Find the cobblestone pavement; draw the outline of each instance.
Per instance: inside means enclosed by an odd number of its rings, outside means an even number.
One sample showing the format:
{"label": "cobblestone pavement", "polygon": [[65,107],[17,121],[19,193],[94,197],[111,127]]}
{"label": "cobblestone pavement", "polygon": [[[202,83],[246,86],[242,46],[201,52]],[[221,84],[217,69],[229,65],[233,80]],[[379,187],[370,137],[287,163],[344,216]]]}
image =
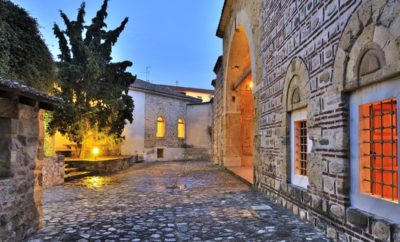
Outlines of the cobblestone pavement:
{"label": "cobblestone pavement", "polygon": [[138,164],[126,171],[115,175],[102,177],[89,177],[47,190],[44,195],[44,228],[28,241],[172,241],[328,241],[324,235],[283,208],[270,202],[261,194],[253,190],[236,178],[220,168],[205,162],[164,162],[156,163]]}

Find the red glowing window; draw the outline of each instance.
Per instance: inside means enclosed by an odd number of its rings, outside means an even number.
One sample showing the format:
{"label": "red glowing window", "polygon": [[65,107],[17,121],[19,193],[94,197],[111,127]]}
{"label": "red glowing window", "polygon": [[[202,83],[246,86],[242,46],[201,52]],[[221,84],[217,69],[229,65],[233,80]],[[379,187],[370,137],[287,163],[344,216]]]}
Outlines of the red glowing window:
{"label": "red glowing window", "polygon": [[294,123],[295,133],[295,142],[294,144],[295,148],[294,152],[295,162],[295,171],[296,175],[305,176],[307,176],[307,124],[306,120],[300,120],[302,121],[297,121]]}
{"label": "red glowing window", "polygon": [[360,140],[359,144],[360,166],[360,192],[394,202],[398,202],[398,161],[397,146],[397,100],[394,98],[387,100],[366,104],[360,106],[360,114],[359,118],[360,124]]}

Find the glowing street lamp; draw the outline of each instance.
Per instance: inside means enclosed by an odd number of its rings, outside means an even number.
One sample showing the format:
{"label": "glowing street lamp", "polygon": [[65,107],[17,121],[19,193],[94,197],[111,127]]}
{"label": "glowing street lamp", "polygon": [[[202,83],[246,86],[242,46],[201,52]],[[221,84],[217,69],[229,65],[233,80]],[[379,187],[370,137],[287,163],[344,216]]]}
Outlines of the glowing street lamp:
{"label": "glowing street lamp", "polygon": [[100,149],[98,147],[94,147],[92,150],[92,152],[94,156],[95,160],[96,160],[99,153],[100,153]]}

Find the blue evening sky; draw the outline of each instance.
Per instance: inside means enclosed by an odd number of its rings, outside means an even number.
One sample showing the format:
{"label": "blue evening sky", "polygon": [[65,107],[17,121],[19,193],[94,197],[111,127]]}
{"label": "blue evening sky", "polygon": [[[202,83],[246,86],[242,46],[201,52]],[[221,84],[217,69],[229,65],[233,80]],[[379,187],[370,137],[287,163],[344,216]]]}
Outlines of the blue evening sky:
{"label": "blue evening sky", "polygon": [[[107,21],[108,27],[113,29],[118,26],[125,16],[129,16],[129,22],[113,50],[114,61],[129,60],[133,62],[133,67],[129,70],[141,79],[146,80],[146,66],[150,67],[148,79],[152,82],[173,85],[178,81],[180,86],[188,86],[211,89],[211,80],[215,78],[213,68],[218,56],[222,54],[222,42],[215,35],[224,0],[110,0]],[[47,44],[55,57],[59,54],[57,39],[53,35],[52,27],[55,22],[64,28],[62,20],[59,14],[59,10],[63,10],[71,19],[75,19],[77,12],[82,0],[11,0],[26,9],[39,23],[41,32]],[[103,0],[86,0],[86,22],[90,21],[102,4]]]}

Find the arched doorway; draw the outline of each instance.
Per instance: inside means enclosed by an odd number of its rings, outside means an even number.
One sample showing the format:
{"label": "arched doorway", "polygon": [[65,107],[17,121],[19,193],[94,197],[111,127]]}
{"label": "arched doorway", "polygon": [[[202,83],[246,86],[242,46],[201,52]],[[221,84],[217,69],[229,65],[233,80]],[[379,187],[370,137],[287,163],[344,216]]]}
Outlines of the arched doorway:
{"label": "arched doorway", "polygon": [[237,26],[231,43],[226,73],[225,100],[225,136],[224,163],[227,168],[253,184],[254,164],[253,166],[254,132],[254,113],[253,80],[249,43],[245,29]]}

